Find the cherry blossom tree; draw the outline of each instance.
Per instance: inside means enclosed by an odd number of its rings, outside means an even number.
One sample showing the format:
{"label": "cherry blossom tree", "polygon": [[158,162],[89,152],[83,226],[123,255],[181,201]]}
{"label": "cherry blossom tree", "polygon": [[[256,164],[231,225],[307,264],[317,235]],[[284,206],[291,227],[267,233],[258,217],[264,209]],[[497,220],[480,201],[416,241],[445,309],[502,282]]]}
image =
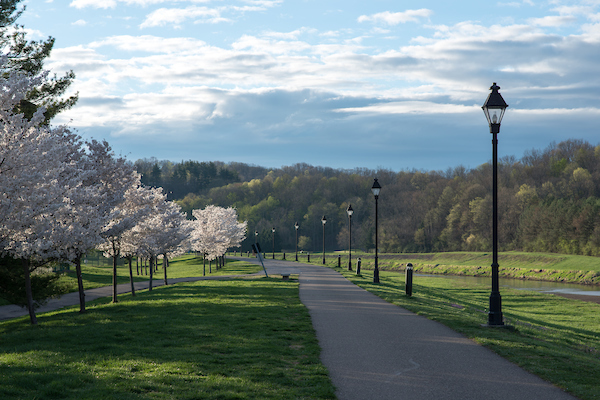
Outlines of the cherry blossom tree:
{"label": "cherry blossom tree", "polygon": [[[102,234],[105,239],[103,243],[98,246],[98,249],[104,251],[105,256],[112,257],[113,261],[113,302],[117,302],[117,292],[116,267],[118,259],[122,252],[126,255],[138,254],[143,246],[140,231],[136,228],[139,223],[153,215],[154,211],[160,204],[166,200],[166,196],[162,192],[161,188],[155,189],[142,187],[139,182],[138,178],[137,184],[129,188],[125,194],[123,201],[116,205],[111,214],[111,219],[105,227]],[[130,282],[134,294],[133,275],[130,264]]]}
{"label": "cherry blossom tree", "polygon": [[[77,182],[73,167],[80,154],[80,138],[63,126],[55,128],[41,125],[44,120],[44,108],[39,108],[29,119],[15,111],[27,92],[47,80],[47,74],[41,74],[35,78],[12,71],[0,76],[0,249],[3,253],[22,260],[28,308],[32,325],[37,323],[31,289],[30,272],[43,262],[59,255],[52,239],[57,227],[54,217],[64,207],[68,207],[69,203],[67,188],[76,186]],[[0,57],[0,70],[6,70],[7,57]]]}
{"label": "cherry blossom tree", "polygon": [[61,213],[55,216],[56,221],[61,223],[62,227],[61,243],[57,243],[57,248],[61,253],[61,257],[74,263],[76,267],[81,313],[85,312],[85,295],[83,285],[81,266],[81,259],[84,254],[104,241],[102,235],[107,225],[111,222],[114,215],[116,206],[124,201],[125,192],[139,182],[139,175],[134,171],[133,166],[124,159],[115,157],[108,143],[92,140],[85,143],[86,151],[76,165],[78,176],[78,184],[67,191],[69,206],[63,208]]}
{"label": "cherry blossom tree", "polygon": [[181,212],[181,208],[177,203],[170,201],[165,201],[159,211],[158,218],[158,222],[161,229],[154,231],[155,235],[154,242],[157,246],[155,250],[157,255],[161,255],[163,259],[164,281],[164,285],[167,285],[167,262],[169,253],[181,254],[183,250],[182,244],[189,244],[188,240],[193,230],[193,226],[186,220],[186,214]]}
{"label": "cherry blossom tree", "polygon": [[233,208],[225,208],[211,205],[202,210],[192,210],[192,214],[195,219],[194,224],[194,230],[192,234],[191,245],[192,250],[202,252],[210,261],[223,255],[229,247],[237,247],[245,238],[247,227],[247,222],[237,222],[237,211]]}

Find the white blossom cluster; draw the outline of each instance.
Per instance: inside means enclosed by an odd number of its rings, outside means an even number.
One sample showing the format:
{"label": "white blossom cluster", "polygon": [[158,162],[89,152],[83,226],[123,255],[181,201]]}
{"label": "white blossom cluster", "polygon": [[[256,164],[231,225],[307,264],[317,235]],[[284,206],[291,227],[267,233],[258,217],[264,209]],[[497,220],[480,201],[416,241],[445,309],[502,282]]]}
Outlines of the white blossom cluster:
{"label": "white blossom cluster", "polygon": [[192,222],[193,229],[190,240],[190,246],[192,250],[203,253],[210,260],[214,259],[224,254],[229,247],[238,247],[245,238],[247,227],[247,222],[238,222],[236,209],[230,207],[226,208],[210,205],[202,210],[198,209],[192,210],[192,214],[195,219]]}

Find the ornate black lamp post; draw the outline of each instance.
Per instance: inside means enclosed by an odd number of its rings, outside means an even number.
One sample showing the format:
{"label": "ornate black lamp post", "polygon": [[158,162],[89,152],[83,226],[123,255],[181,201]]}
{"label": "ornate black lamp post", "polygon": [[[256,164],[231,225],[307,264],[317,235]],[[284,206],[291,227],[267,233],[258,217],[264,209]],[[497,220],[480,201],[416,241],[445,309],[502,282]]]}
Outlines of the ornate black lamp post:
{"label": "ornate black lamp post", "polygon": [[349,254],[348,271],[352,271],[351,250],[351,245],[352,241],[351,237],[352,217],[354,211],[351,206],[351,204],[350,203],[347,209],[347,212],[349,220]]}
{"label": "ornate black lamp post", "polygon": [[375,251],[374,270],[373,283],[379,283],[378,255],[378,199],[381,188],[377,178],[374,178],[374,182],[371,189],[374,195],[375,201]]}
{"label": "ornate black lamp post", "polygon": [[299,226],[298,222],[295,223],[296,237],[296,252],[295,261],[298,261],[298,232]]}
{"label": "ornate black lamp post", "polygon": [[323,265],[326,263],[325,260],[325,225],[327,221],[325,216],[324,214],[321,220],[323,228],[323,257],[322,261]]}
{"label": "ornate black lamp post", "polygon": [[272,230],[273,235],[272,238],[272,259],[275,259],[274,251],[275,243],[275,227],[273,227]]}
{"label": "ornate black lamp post", "polygon": [[489,124],[490,132],[493,136],[493,216],[493,230],[492,234],[493,246],[492,279],[492,289],[489,301],[488,326],[500,326],[504,325],[501,307],[501,296],[499,290],[498,238],[498,221],[497,170],[497,135],[500,130],[500,125],[505,111],[508,106],[498,91],[501,88],[494,82],[490,89],[492,91],[488,96],[482,108],[485,114]]}

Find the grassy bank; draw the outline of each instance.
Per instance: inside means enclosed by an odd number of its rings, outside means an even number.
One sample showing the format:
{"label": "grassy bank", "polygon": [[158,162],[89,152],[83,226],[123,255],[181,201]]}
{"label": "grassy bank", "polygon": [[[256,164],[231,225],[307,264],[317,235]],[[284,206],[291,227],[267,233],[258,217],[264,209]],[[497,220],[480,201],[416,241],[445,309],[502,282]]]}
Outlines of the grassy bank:
{"label": "grassy bank", "polygon": [[[600,285],[600,258],[596,257],[575,255],[566,255],[547,253],[499,252],[500,276],[506,278],[524,279],[594,285]],[[403,271],[407,263],[412,263],[416,272],[427,274],[444,274],[474,276],[491,276],[492,253],[479,252],[451,252],[447,253],[414,253],[380,254],[378,263],[380,270],[395,271]],[[362,269],[372,270],[374,265],[374,254],[357,251],[352,252],[352,264],[355,269],[357,257],[361,258]],[[330,266],[337,266],[337,258],[340,254],[342,265],[348,265],[348,253],[344,252],[326,253],[326,263]],[[320,264],[322,260],[322,253],[313,253],[310,258],[312,263]],[[299,256],[301,262],[307,262],[307,257],[305,253]],[[295,254],[287,254],[287,260],[295,260]],[[281,259],[282,255],[276,253],[276,258]]]}
{"label": "grassy bank", "polygon": [[0,324],[0,398],[43,399],[285,399],[333,399],[334,391],[326,370],[319,360],[320,351],[307,310],[299,301],[297,281],[284,282],[275,279],[257,278],[252,280],[209,281],[181,284],[140,292],[133,298],[128,295],[120,296],[118,304],[110,304],[107,299],[90,304],[88,313],[80,315],[73,309],[43,314],[38,317],[40,325],[32,328],[25,318]]}
{"label": "grassy bank", "polygon": [[475,286],[437,278],[415,277],[412,298],[404,295],[404,273],[381,271],[381,284],[372,284],[372,271],[365,271],[359,276],[342,268],[335,268],[351,281],[384,299],[428,318],[442,323],[474,340],[527,370],[585,400],[600,400],[600,382],[596,379],[600,374],[600,305],[534,292],[502,289],[503,312],[505,319],[515,330],[483,328],[479,325],[486,323],[490,289],[485,286]]}

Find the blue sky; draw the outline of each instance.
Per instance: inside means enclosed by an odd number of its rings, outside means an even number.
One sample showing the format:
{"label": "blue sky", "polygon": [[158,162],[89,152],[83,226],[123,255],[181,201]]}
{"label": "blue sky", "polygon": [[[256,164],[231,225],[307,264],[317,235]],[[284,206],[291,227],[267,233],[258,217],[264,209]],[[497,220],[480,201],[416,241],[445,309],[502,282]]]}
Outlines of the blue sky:
{"label": "blue sky", "polygon": [[60,75],[72,69],[77,77],[71,89],[79,92],[80,100],[73,109],[60,115],[54,123],[67,123],[85,137],[106,138],[116,151],[131,160],[153,156],[159,159],[240,162],[275,168],[300,162],[337,168],[369,168],[441,170],[460,165],[473,168],[491,159],[491,135],[481,108],[493,82],[497,82],[508,105],[499,136],[499,155],[520,157],[527,151],[575,137],[597,145],[600,116],[600,1],[522,0],[507,2],[457,1],[317,0],[29,0],[20,22],[29,32],[29,39],[56,38],[56,44],[47,68]]}

